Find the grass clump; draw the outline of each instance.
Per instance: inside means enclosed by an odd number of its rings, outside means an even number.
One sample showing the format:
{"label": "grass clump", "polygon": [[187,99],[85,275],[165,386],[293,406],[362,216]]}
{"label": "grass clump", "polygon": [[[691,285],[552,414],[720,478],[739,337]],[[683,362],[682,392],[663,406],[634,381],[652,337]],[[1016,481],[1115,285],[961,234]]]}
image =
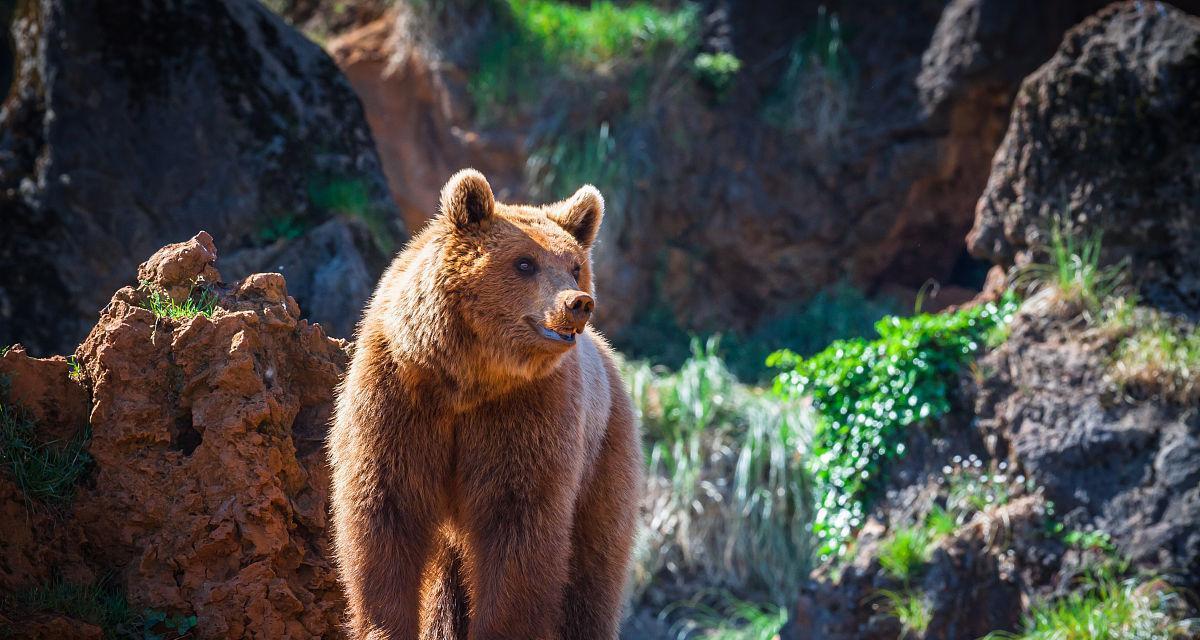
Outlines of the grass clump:
{"label": "grass clump", "polygon": [[1192,323],[1147,310],[1138,314],[1140,320],[1130,323],[1129,334],[1117,345],[1110,367],[1112,377],[1124,390],[1143,395],[1159,394],[1168,399],[1183,405],[1191,405],[1200,401],[1200,336]]}
{"label": "grass clump", "polygon": [[906,583],[920,572],[930,559],[935,535],[930,527],[916,526],[895,528],[879,545],[878,560],[886,573],[899,580]]}
{"label": "grass clump", "polygon": [[1024,266],[1015,273],[1014,285],[1032,292],[1048,288],[1053,293],[1051,300],[1083,313],[1090,320],[1095,320],[1106,301],[1116,296],[1126,282],[1126,264],[1102,265],[1102,236],[1098,233],[1082,237],[1068,229],[1060,219],[1051,224],[1049,244],[1044,248],[1047,259]]}
{"label": "grass clump", "polygon": [[1178,620],[1175,613],[1180,603],[1180,595],[1161,580],[1138,578],[1121,580],[1109,575],[1088,577],[1077,589],[1060,598],[1035,605],[1024,618],[1021,633],[993,632],[986,640],[1181,640],[1195,637],[1200,630],[1200,620]]}
{"label": "grass clump", "polygon": [[784,601],[793,594],[809,569],[810,484],[802,459],[811,429],[807,414],[779,398],[739,384],[716,354],[716,340],[703,344],[693,342],[694,355],[674,374],[638,362],[625,365],[625,377],[644,427],[648,468],[645,498],[650,519],[644,528],[645,544],[635,575],[635,586],[640,592],[651,582],[696,580],[741,594],[767,594]]}
{"label": "grass clump", "polygon": [[686,606],[681,620],[674,625],[671,631],[671,637],[682,638],[702,638],[706,640],[773,640],[779,637],[779,632],[788,620],[787,609],[775,605],[754,603],[726,596],[723,603],[717,607],[693,603]]}
{"label": "grass clump", "polygon": [[900,592],[885,590],[880,593],[884,600],[886,610],[901,623],[903,637],[919,637],[925,633],[932,619],[932,604],[919,593],[911,591]]}
{"label": "grass clump", "polygon": [[717,52],[715,53],[699,53],[693,61],[693,71],[700,83],[711,90],[718,96],[723,96],[731,88],[742,65],[741,61],[735,56],[728,52]]}
{"label": "grass clump", "polygon": [[158,319],[183,320],[199,316],[211,317],[216,308],[217,296],[197,283],[193,285],[188,295],[183,301],[177,302],[170,297],[165,291],[148,281],[143,281],[138,288],[146,295],[141,307],[150,310]]}
{"label": "grass clump", "polygon": [[36,426],[25,411],[10,401],[7,379],[0,378],[0,459],[26,499],[54,506],[65,504],[72,497],[75,485],[90,468],[91,458],[86,449],[90,435],[86,430],[77,437],[64,442],[55,441],[43,442],[38,438]]}
{"label": "grass clump", "polygon": [[951,392],[960,370],[1009,322],[1018,305],[1011,292],[998,301],[946,314],[921,314],[907,318],[889,316],[877,322],[878,339],[839,340],[809,359],[786,350],[773,353],[768,362],[785,370],[775,378],[775,392],[783,398],[809,397],[819,417],[808,465],[816,483],[818,504],[813,526],[822,559],[844,554],[846,540],[863,521],[870,502],[882,486],[888,460],[903,453],[904,430],[908,425],[940,416],[950,410]]}
{"label": "grass clump", "polygon": [[55,614],[67,616],[100,627],[107,639],[143,637],[134,633],[138,626],[139,618],[131,609],[123,593],[106,580],[87,585],[78,585],[58,579],[45,584],[13,593],[3,599],[4,610],[24,615]]}
{"label": "grass clump", "polygon": [[528,97],[541,95],[547,81],[578,73],[613,72],[618,65],[630,66],[673,50],[693,48],[699,33],[698,11],[693,4],[685,4],[677,10],[664,10],[646,2],[617,5],[611,2],[595,2],[586,7],[553,0],[506,0],[500,4],[501,15],[479,52],[479,65],[469,82],[468,88],[485,121],[498,119],[496,114],[509,112]]}
{"label": "grass clump", "polygon": [[830,146],[835,142],[850,121],[856,66],[845,44],[846,37],[838,16],[821,5],[812,29],[796,40],[789,54],[786,68],[764,110],[764,117],[769,124],[789,132],[806,132],[821,145]]}

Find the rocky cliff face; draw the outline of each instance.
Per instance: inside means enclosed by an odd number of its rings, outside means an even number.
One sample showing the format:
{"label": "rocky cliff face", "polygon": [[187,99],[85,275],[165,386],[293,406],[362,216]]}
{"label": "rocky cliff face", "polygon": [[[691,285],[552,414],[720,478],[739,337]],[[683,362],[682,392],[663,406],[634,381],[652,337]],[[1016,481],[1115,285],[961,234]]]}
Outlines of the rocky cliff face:
{"label": "rocky cliff face", "polygon": [[[35,360],[17,349],[0,360],[0,372],[11,381],[10,407],[27,407],[42,442],[62,441],[61,430],[91,427],[87,453],[94,462],[69,502],[53,510],[38,502],[23,501],[5,474],[0,490],[6,513],[0,581],[9,593],[40,586],[56,577],[86,585],[104,575],[115,575],[134,609],[195,616],[204,622],[194,632],[204,638],[320,638],[338,634],[340,593],[327,556],[327,476],[322,446],[335,386],[347,362],[349,346],[303,319],[280,274],[254,274],[234,284],[224,284],[215,268],[216,249],[206,232],[191,240],[162,249],[137,270],[144,289],[123,288],[114,295],[97,324],[75,354],[82,371],[71,380],[65,359]],[[203,295],[214,306],[210,314],[173,320],[148,310],[151,291],[180,303]],[[50,624],[34,615],[6,612],[13,623]]]}
{"label": "rocky cliff face", "polygon": [[[930,278],[952,285],[981,285],[961,242],[1007,122],[1008,109],[1019,81],[1052,53],[1064,31],[1104,3],[1027,3],[1014,10],[1011,3],[957,0],[942,8],[937,3],[899,8],[889,3],[717,3],[705,7],[705,42],[736,53],[745,68],[727,100],[717,102],[697,88],[684,67],[674,73],[666,97],[637,122],[626,122],[627,88],[598,77],[590,95],[567,116],[613,123],[614,139],[653,161],[610,189],[611,213],[597,254],[599,279],[607,302],[599,323],[616,335],[635,321],[636,310],[665,303],[678,323],[693,329],[743,329],[835,282],[847,279],[870,290],[913,291]],[[539,139],[563,116],[557,111],[501,126],[485,124],[466,87],[476,65],[469,42],[483,31],[473,27],[447,32],[435,19],[404,9],[330,43],[330,50],[363,99],[395,197],[410,227],[432,214],[440,182],[458,165],[475,165],[490,173],[507,197],[534,199],[520,173]],[[835,81],[830,100],[845,99],[845,113],[827,123],[782,128],[763,117],[788,70],[789,51],[825,15],[837,15],[846,35],[845,54],[853,63],[853,76]],[[942,303],[960,301],[970,292],[951,286]],[[829,105],[811,100],[790,106],[799,111],[823,109]],[[556,94],[558,102],[580,101],[568,92]]]}
{"label": "rocky cliff face", "polygon": [[1007,133],[997,154],[991,177],[978,205],[976,222],[968,241],[973,253],[1003,265],[1026,262],[1043,250],[1055,220],[1102,234],[1111,261],[1127,257],[1136,263],[1142,293],[1155,304],[1181,309],[1200,307],[1200,259],[1195,250],[1200,240],[1200,123],[1195,109],[1200,100],[1200,20],[1162,2],[1135,4],[1116,4],[1069,31],[1056,54],[1022,84]]}
{"label": "rocky cliff face", "polygon": [[[18,2],[7,23],[14,73],[0,115],[0,207],[6,228],[0,239],[0,344],[20,340],[34,353],[67,352],[88,332],[108,292],[128,283],[138,260],[169,240],[209,229],[229,254],[248,247],[289,244],[312,228],[335,217],[348,233],[369,224],[377,241],[340,246],[344,267],[311,259],[288,277],[309,283],[304,302],[364,290],[360,272],[379,273],[388,250],[405,240],[403,225],[397,221],[358,100],[326,54],[254,0],[135,2],[116,12],[102,2]],[[357,316],[314,316],[347,336]],[[246,260],[237,275],[279,267],[264,261]]]}
{"label": "rocky cliff face", "polygon": [[[1027,301],[1004,344],[981,359],[961,381],[956,411],[945,420],[912,428],[908,455],[893,471],[885,496],[860,534],[849,564],[840,575],[820,570],[802,599],[786,638],[976,638],[992,630],[1016,630],[1030,602],[1068,590],[1101,547],[1148,574],[1169,577],[1174,584],[1193,591],[1200,577],[1200,492],[1200,446],[1196,411],[1187,399],[1159,388],[1132,391],[1116,382],[1113,365],[1125,330],[1089,322],[1048,288]],[[1196,171],[1168,169],[1195,164],[1196,62],[1200,20],[1162,3],[1126,2],[1107,7],[1069,32],[1052,58],[1022,84],[1007,136],[996,156],[970,239],[971,249],[1004,267],[1044,259],[1052,225],[1063,224],[1082,237],[1103,234],[1106,264],[1125,259],[1145,306],[1191,318],[1200,310],[1193,293],[1200,239],[1196,234]],[[935,545],[921,575],[902,581],[886,565],[884,542],[955,502],[957,485],[988,500],[967,510],[970,516]],[[919,594],[929,606],[927,628],[903,630],[884,594],[903,591]],[[1074,545],[1054,527],[1080,532],[1104,531],[1103,544]]]}

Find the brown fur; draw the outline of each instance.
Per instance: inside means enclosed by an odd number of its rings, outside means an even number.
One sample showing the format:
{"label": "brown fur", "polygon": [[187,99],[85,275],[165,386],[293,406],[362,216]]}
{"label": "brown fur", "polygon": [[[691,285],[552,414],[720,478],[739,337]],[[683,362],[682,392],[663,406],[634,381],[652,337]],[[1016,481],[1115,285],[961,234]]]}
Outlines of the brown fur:
{"label": "brown fur", "polygon": [[[600,335],[585,325],[592,306],[590,250],[603,214],[603,199],[588,185],[567,201],[540,208],[497,204],[484,177],[467,169],[455,175],[442,191],[441,214],[399,255],[383,277],[361,323],[353,362],[338,398],[336,418],[328,444],[333,476],[332,508],[337,562],[349,609],[349,631],[354,638],[452,640],[615,639],[634,533],[642,464],[640,441],[631,403],[618,376],[610,348]],[[576,338],[573,344],[543,336],[537,325]],[[531,258],[539,269],[531,276],[515,268],[521,258]]]}

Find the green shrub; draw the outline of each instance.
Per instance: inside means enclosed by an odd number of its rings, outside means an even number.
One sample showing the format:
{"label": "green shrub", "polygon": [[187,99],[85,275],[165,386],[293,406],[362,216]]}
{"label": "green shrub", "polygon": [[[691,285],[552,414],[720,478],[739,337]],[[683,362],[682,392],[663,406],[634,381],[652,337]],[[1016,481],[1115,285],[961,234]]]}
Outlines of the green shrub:
{"label": "green shrub", "polygon": [[1025,615],[1021,633],[995,632],[987,636],[987,640],[1181,640],[1195,637],[1200,630],[1200,620],[1176,620],[1173,613],[1180,596],[1161,580],[1134,579],[1120,580],[1110,576],[1088,577],[1078,587],[1061,598],[1037,604]]}
{"label": "green shrub", "polygon": [[699,53],[693,61],[693,71],[700,82],[718,95],[723,95],[731,88],[742,65],[741,61],[731,53],[725,52]]}
{"label": "green shrub", "polygon": [[770,394],[740,385],[715,353],[715,340],[703,346],[696,340],[693,355],[675,374],[639,362],[624,365],[624,376],[643,424],[648,468],[645,496],[651,514],[635,574],[635,588],[641,591],[664,570],[680,579],[697,578],[715,588],[727,588],[740,594],[767,593],[782,599],[792,596],[810,568],[809,521],[811,487],[801,458],[811,429],[808,414]]}
{"label": "green shrub", "polygon": [[878,339],[839,340],[807,360],[787,350],[773,353],[768,362],[785,370],[776,377],[775,390],[783,398],[809,397],[820,418],[808,461],[819,493],[814,531],[819,541],[822,559],[843,554],[845,541],[862,522],[871,501],[882,486],[888,460],[903,453],[904,427],[942,415],[950,409],[951,392],[959,373],[1010,319],[1018,306],[1014,295],[1007,293],[999,303],[988,303],[946,314],[921,314],[909,318],[887,317],[877,323]]}
{"label": "green shrub", "polygon": [[176,302],[164,291],[149,281],[143,281],[139,287],[140,291],[144,292],[145,298],[141,306],[151,311],[158,319],[183,320],[192,318],[199,315],[210,317],[215,310],[218,297],[199,284],[194,284],[188,296],[181,302]]}
{"label": "green shrub", "polygon": [[9,400],[8,379],[0,378],[0,459],[24,496],[28,499],[51,505],[62,505],[71,499],[77,482],[90,468],[91,458],[87,451],[88,431],[66,442],[42,442],[38,436],[36,426],[24,410]]}

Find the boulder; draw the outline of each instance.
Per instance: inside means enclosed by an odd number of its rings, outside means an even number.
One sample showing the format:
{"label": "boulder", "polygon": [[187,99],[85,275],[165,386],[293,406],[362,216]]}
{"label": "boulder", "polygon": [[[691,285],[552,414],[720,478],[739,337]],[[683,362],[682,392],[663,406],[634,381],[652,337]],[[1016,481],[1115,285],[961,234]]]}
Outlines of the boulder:
{"label": "boulder", "polygon": [[1014,106],[1008,131],[997,153],[987,185],[977,207],[975,223],[967,242],[973,254],[1005,266],[1027,262],[1043,254],[1052,227],[1057,223],[1083,234],[1102,234],[1106,261],[1129,259],[1145,301],[1156,306],[1195,313],[1200,307],[1200,127],[1196,104],[1200,104],[1200,19],[1161,2],[1121,2],[1104,9],[1068,32],[1055,55],[1023,82]]}
{"label": "boulder", "polygon": [[[143,0],[126,4],[118,12],[99,0],[19,2],[7,22],[14,72],[0,116],[0,207],[6,228],[0,240],[0,345],[20,341],[36,354],[71,351],[86,334],[109,292],[129,282],[138,260],[173,238],[189,237],[204,227],[227,252],[269,244],[277,237],[292,240],[340,213],[368,219],[397,246],[407,238],[389,196],[360,103],[328,55],[254,0]],[[350,325],[355,318],[315,316],[315,320]],[[304,265],[309,272],[326,266],[315,258]],[[342,295],[339,290],[308,293],[314,297]],[[246,265],[241,277],[266,265]]]}
{"label": "boulder", "polygon": [[[203,287],[217,300],[213,313],[184,319],[160,318],[143,306],[147,292],[128,287],[118,291],[77,353],[92,387],[90,455],[96,460],[92,483],[75,500],[73,517],[85,534],[84,545],[91,563],[119,571],[134,606],[198,616],[198,638],[292,637],[315,638],[337,633],[341,594],[328,558],[326,503],[328,488],[323,443],[334,388],[347,362],[349,346],[303,319],[280,274],[255,274],[233,285],[222,284],[211,260],[211,243],[203,234],[187,243],[166,247],[141,266],[140,273],[171,273],[145,285],[160,291],[213,276]],[[152,268],[165,263],[191,265],[191,270]]]}

